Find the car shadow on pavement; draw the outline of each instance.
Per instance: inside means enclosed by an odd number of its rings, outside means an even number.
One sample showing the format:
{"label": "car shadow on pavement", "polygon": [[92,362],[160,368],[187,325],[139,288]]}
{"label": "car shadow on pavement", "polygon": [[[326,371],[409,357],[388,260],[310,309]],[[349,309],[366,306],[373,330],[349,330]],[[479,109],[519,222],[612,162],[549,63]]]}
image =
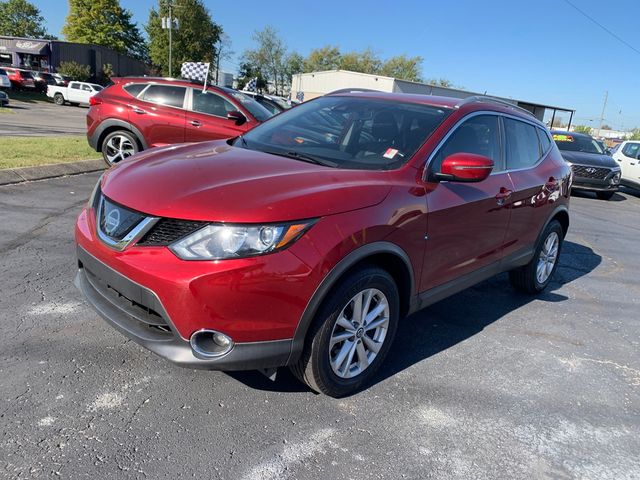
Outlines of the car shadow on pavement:
{"label": "car shadow on pavement", "polygon": [[[518,293],[511,287],[506,272],[439,302],[406,318],[400,323],[394,344],[380,370],[369,384],[362,388],[368,388],[475,335],[505,315],[522,307],[535,300],[554,303],[566,301],[570,298],[554,292],[562,286],[590,273],[601,263],[602,257],[586,246],[565,240],[560,259],[560,263],[552,281],[544,292],[537,296]],[[297,380],[287,368],[280,368],[275,381],[270,380],[259,372],[226,372],[233,378],[254,389],[283,392],[301,392],[309,390]]]}
{"label": "car shadow on pavement", "polygon": [[605,202],[609,201],[610,202],[621,202],[628,200],[624,196],[619,193],[615,193],[610,199],[606,200],[601,200],[597,199],[595,192],[572,190],[571,195],[576,197],[583,198],[592,199],[596,201]]}

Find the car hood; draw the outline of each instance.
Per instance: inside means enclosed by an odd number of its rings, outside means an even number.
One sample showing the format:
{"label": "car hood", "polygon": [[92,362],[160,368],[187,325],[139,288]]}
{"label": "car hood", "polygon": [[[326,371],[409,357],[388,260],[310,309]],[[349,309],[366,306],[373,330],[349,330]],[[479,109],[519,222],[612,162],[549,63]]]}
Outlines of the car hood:
{"label": "car hood", "polygon": [[561,151],[562,156],[567,162],[596,167],[609,167],[609,168],[618,166],[611,156],[600,154],[596,154],[581,152]]}
{"label": "car hood", "polygon": [[223,141],[194,144],[165,147],[144,152],[128,159],[105,173],[101,185],[102,192],[110,199],[127,207],[154,216],[178,218],[192,220],[249,223],[286,221],[325,216],[375,205],[383,200],[391,188],[385,180],[389,172],[337,169],[255,151],[232,147]]}

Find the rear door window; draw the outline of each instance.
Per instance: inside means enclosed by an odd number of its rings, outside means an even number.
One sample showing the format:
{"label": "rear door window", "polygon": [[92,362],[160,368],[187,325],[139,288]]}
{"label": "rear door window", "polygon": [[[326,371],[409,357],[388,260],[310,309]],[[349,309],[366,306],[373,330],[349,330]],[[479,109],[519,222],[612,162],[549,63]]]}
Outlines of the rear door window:
{"label": "rear door window", "polygon": [[494,167],[493,171],[498,171],[503,170],[500,151],[499,120],[497,115],[477,115],[467,120],[458,127],[451,135],[440,149],[432,161],[431,170],[434,172],[440,172],[442,161],[449,156],[456,153],[469,153],[488,157],[494,161]]}
{"label": "rear door window", "polygon": [[80,84],[76,83],[71,83],[70,86],[71,89],[78,89],[79,91],[80,87]]}
{"label": "rear door window", "polygon": [[145,101],[167,106],[183,108],[186,89],[185,87],[167,85],[150,85],[144,92],[141,99]]}
{"label": "rear door window", "polygon": [[536,127],[530,124],[509,118],[504,118],[506,145],[506,154],[507,170],[519,169],[532,167],[537,163],[541,156],[539,140],[536,131]]}

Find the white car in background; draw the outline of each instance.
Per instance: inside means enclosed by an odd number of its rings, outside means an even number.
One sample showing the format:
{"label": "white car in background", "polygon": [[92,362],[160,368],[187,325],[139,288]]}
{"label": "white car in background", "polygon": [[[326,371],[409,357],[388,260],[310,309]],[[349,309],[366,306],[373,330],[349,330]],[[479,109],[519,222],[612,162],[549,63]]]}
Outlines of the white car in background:
{"label": "white car in background", "polygon": [[620,165],[621,171],[621,183],[625,185],[636,189],[640,189],[640,141],[625,141],[617,147],[612,156]]}
{"label": "white car in background", "polygon": [[11,83],[6,71],[4,69],[0,68],[0,88],[4,88],[9,89],[11,88]]}
{"label": "white car in background", "polygon": [[47,96],[53,99],[57,105],[64,105],[65,103],[69,103],[73,105],[84,104],[88,105],[91,97],[103,89],[101,85],[84,82],[71,81],[66,87],[60,86],[49,85],[47,89]]}

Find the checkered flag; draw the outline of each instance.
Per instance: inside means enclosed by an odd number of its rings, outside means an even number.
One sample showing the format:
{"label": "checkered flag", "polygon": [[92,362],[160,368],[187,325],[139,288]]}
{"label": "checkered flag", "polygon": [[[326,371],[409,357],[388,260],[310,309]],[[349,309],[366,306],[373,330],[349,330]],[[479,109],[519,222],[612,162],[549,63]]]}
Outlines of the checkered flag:
{"label": "checkered flag", "polygon": [[250,92],[256,92],[257,94],[257,78],[253,78],[245,85],[244,90]]}
{"label": "checkered flag", "polygon": [[210,63],[196,62],[183,62],[181,68],[181,77],[185,79],[190,79],[200,81],[206,83],[207,78],[209,69]]}
{"label": "checkered flag", "polygon": [[302,91],[298,91],[296,94],[296,98],[299,102],[303,102],[304,100],[304,92]]}

